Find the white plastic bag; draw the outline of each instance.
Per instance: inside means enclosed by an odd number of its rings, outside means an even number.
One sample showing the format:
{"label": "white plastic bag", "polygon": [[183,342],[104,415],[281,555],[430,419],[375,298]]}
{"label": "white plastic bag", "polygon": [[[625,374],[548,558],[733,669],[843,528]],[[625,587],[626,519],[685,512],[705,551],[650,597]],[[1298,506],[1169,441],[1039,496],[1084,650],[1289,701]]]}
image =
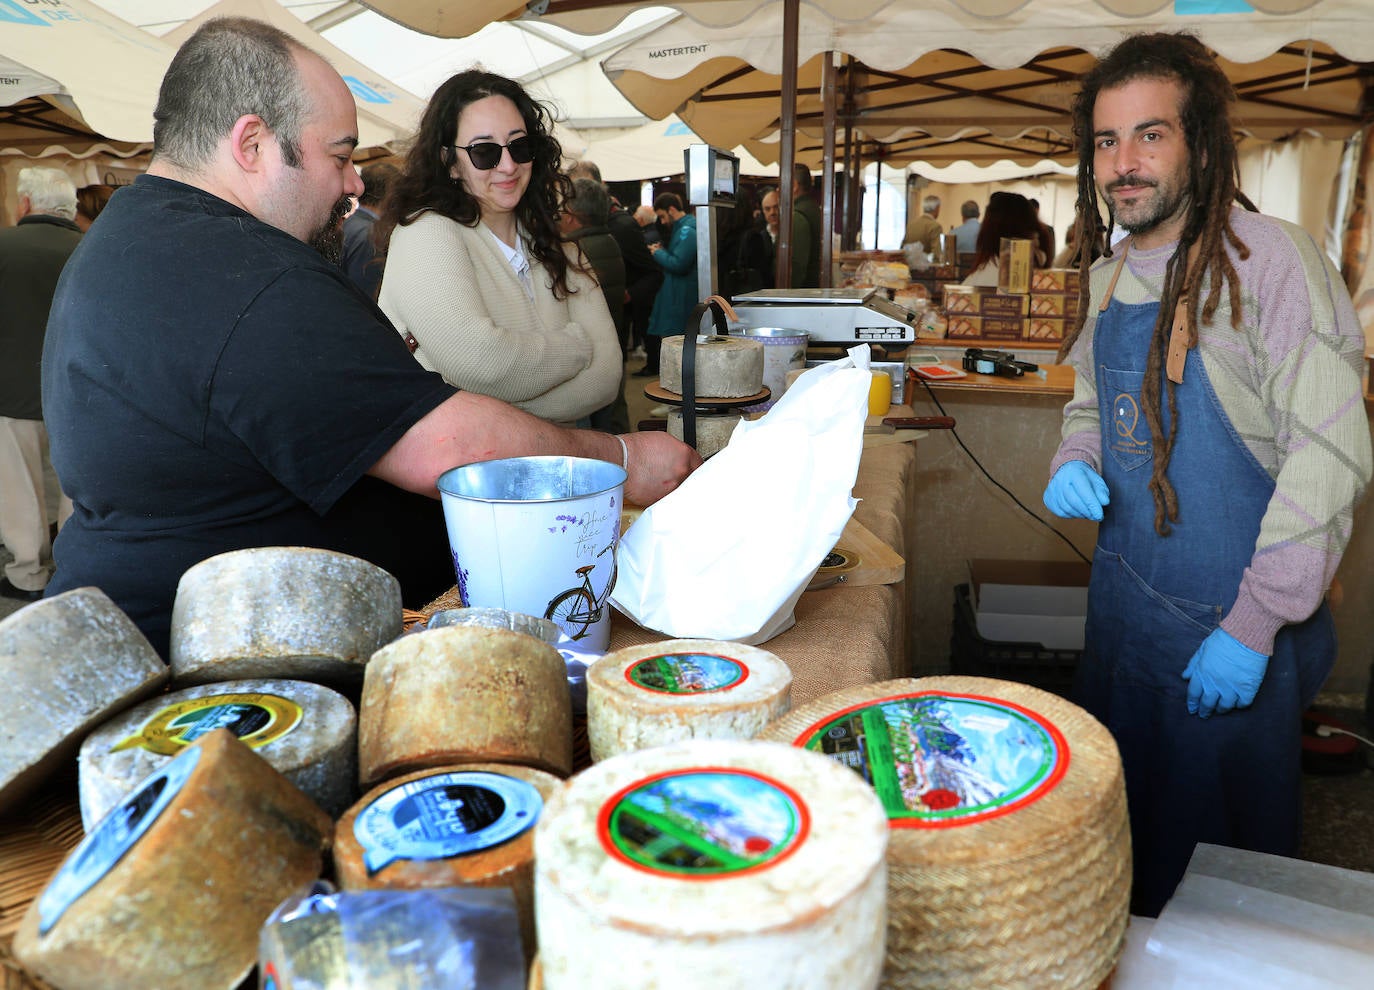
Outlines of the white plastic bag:
{"label": "white plastic bag", "polygon": [[611,600],[616,607],[640,625],[675,638],[704,638],[760,644],[794,625],[793,606],[838,538],[857,503],[851,496],[861,456],[870,379],[868,346],[857,346],[845,358],[805,371],[762,419],[739,423],[728,444],[672,493],[647,509],[621,538],[618,555],[618,578]]}

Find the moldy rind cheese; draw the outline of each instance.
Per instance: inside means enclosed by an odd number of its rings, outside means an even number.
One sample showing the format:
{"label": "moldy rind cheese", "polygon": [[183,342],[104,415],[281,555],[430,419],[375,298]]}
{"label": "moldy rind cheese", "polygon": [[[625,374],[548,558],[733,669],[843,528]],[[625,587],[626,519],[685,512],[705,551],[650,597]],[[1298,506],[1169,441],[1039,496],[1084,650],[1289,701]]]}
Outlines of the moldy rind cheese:
{"label": "moldy rind cheese", "polygon": [[870,789],[850,771],[814,754],[770,742],[698,740],[613,756],[576,775],[549,803],[535,830],[536,914],[542,975],[546,990],[595,987],[599,990],[631,990],[683,986],[686,973],[692,985],[722,990],[870,990],[877,985],[884,953],[886,817]]}
{"label": "moldy rind cheese", "polygon": [[1054,695],[1026,685],[984,678],[951,676],[896,680],[835,692],[789,713],[760,735],[828,755],[871,784],[886,808],[893,832],[889,847],[888,950],[883,987],[926,988],[965,986],[1097,988],[1112,971],[1122,948],[1128,917],[1130,846],[1123,773],[1115,742],[1105,728],[1082,709]]}
{"label": "moldy rind cheese", "polygon": [[12,949],[32,973],[64,990],[140,990],[177,987],[232,990],[245,978],[256,961],[259,929],[279,902],[298,888],[320,876],[333,825],[326,814],[226,729],[215,730],[150,776],[97,826],[65,861],[23,918]]}
{"label": "moldy rind cheese", "polygon": [[74,756],[87,732],[114,714],[157,692],[167,682],[170,672],[134,623],[99,589],[92,587],[73,590],[29,605],[0,622],[0,811],[17,805],[21,798]]}
{"label": "moldy rind cheese", "polygon": [[563,786],[563,780],[542,771],[517,765],[482,763],[422,770],[395,778],[371,790],[340,819],[335,829],[334,859],[337,881],[343,890],[406,889],[441,887],[508,887],[514,895],[527,955],[536,943],[533,919],[533,830],[547,801]]}
{"label": "moldy rind cheese", "polygon": [[160,696],[116,716],[87,737],[80,750],[79,792],[82,818],[87,831],[144,778],[214,728],[225,727],[254,750],[333,817],[343,812],[356,797],[357,718],[352,704],[335,690],[310,682],[290,680],[247,680],[197,686]]}
{"label": "moldy rind cheese", "polygon": [[572,769],[572,709],[565,662],[555,647],[526,634],[474,626],[450,626],[407,635],[376,653],[367,665],[359,711],[359,775],[363,787],[411,770],[454,764],[490,762],[522,764],[566,777]]}
{"label": "moldy rind cheese", "polygon": [[171,620],[170,663],[177,686],[241,679],[282,678],[316,681],[356,688],[370,655],[402,633],[402,606],[399,582],[391,574],[365,560],[325,550],[299,547],[264,547],[222,553],[188,568],[179,582]]}
{"label": "moldy rind cheese", "polygon": [[783,661],[765,650],[732,642],[691,639],[678,639],[624,648],[599,659],[587,669],[588,731],[592,760],[597,761],[616,754],[689,739],[745,739],[755,737],[772,721],[786,712],[790,705],[791,671]]}

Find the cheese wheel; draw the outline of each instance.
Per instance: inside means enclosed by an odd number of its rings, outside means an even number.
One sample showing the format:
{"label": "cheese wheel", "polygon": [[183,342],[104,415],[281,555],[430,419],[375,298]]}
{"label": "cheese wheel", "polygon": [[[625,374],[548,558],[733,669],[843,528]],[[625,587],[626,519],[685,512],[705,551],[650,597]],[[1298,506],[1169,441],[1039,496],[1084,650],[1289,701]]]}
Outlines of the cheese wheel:
{"label": "cheese wheel", "polygon": [[196,686],[157,697],[116,716],[87,737],[80,750],[79,793],[82,818],[87,831],[145,777],[209,731],[221,727],[229,729],[333,817],[342,813],[356,797],[356,750],[357,720],[353,706],[344,696],[322,685],[294,680],[251,680]]}
{"label": "cheese wheel", "polygon": [[548,990],[595,987],[599,990],[638,990],[689,985],[724,990],[835,990],[867,990],[877,986],[883,955],[887,828],[881,804],[857,776],[830,761],[799,749],[755,741],[696,740],[612,757],[578,774],[549,803],[535,830],[536,910],[542,978]]}
{"label": "cheese wheel", "polygon": [[542,771],[514,765],[474,764],[422,770],[393,779],[370,791],[341,818],[336,827],[333,853],[337,880],[343,890],[450,887],[506,887],[513,892],[527,954],[532,954],[535,943],[533,912],[533,829],[546,803],[564,784],[560,779]]}
{"label": "cheese wheel", "polygon": [[554,646],[527,635],[506,630],[455,625],[408,635],[376,653],[367,666],[359,710],[359,775],[364,788],[390,777],[416,769],[479,762],[516,763],[567,777],[572,767],[572,711],[565,662]]}
{"label": "cheese wheel", "polygon": [[227,730],[214,730],[151,775],[92,831],[66,860],[24,916],[12,946],[16,956],[32,973],[64,990],[143,990],[150,987],[191,987],[233,990],[251,970],[256,959],[259,928],[284,897],[320,875],[332,825],[327,815]]}
{"label": "cheese wheel", "polygon": [[179,582],[171,620],[170,663],[177,686],[242,679],[281,678],[317,681],[356,689],[369,656],[401,634],[403,617],[399,582],[388,572],[364,560],[326,550],[297,547],[265,547],[228,552],[208,558],[185,571]]}
{"label": "cheese wheel", "polygon": [[[744,418],[739,413],[722,413],[720,414],[698,414],[695,420],[696,438],[695,449],[704,458],[709,457],[726,447],[737,425]],[[667,424],[667,432],[676,439],[685,440],[685,429],[682,409],[669,409]]]}
{"label": "cheese wheel", "polygon": [[36,602],[0,621],[0,813],[12,807],[76,755],[85,734],[117,712],[158,691],[168,681],[169,671],[134,623],[99,589],[87,586]]}
{"label": "cheese wheel", "polygon": [[1026,685],[977,677],[932,677],[897,680],[839,691],[798,708],[769,727],[761,736],[826,754],[871,783],[890,817],[888,954],[883,985],[891,988],[981,987],[1038,988],[1047,986],[1097,988],[1112,970],[1124,944],[1131,870],[1124,780],[1118,750],[1109,732],[1086,712],[1062,698]]}
{"label": "cheese wheel", "polygon": [[594,762],[619,753],[690,739],[747,739],[758,735],[767,725],[790,708],[791,671],[783,661],[765,650],[732,642],[691,639],[678,639],[623,648],[593,663],[587,673],[588,710],[587,723],[591,757]]}
{"label": "cheese wheel", "polygon": [[[764,345],[762,341],[739,337],[714,335],[696,339],[694,349],[696,396],[702,398],[736,398],[754,395],[762,389],[764,370]],[[683,353],[685,336],[677,335],[664,338],[661,347],[660,386],[668,391],[683,395]]]}

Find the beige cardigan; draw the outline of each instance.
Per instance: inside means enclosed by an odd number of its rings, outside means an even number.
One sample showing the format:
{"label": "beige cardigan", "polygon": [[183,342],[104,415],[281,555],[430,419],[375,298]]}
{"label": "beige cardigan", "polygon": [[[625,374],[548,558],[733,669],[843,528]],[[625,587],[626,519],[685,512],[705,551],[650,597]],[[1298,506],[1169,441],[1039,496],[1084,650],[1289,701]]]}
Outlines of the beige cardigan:
{"label": "beige cardigan", "polygon": [[620,384],[622,358],[617,335],[603,296],[592,277],[569,270],[567,283],[576,292],[562,300],[555,298],[548,275],[537,262],[531,262],[532,300],[486,224],[468,227],[432,212],[426,212],[410,225],[396,227],[391,236],[378,303],[403,336],[409,334],[417,341],[416,360],[457,387],[502,399],[543,418],[558,422],[573,422],[611,403]]}

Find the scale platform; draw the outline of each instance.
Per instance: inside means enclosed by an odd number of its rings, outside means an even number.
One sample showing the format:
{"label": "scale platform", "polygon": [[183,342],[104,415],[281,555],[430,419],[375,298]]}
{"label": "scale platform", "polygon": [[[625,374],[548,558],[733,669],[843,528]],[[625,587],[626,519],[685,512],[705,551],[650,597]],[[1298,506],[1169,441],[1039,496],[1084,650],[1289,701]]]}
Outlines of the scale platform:
{"label": "scale platform", "polygon": [[915,328],[919,315],[888,299],[884,288],[829,288],[764,289],[734,297],[733,303],[740,320],[731,329],[775,327],[807,331],[810,345],[850,345],[868,343],[897,347],[912,343],[916,338]]}

